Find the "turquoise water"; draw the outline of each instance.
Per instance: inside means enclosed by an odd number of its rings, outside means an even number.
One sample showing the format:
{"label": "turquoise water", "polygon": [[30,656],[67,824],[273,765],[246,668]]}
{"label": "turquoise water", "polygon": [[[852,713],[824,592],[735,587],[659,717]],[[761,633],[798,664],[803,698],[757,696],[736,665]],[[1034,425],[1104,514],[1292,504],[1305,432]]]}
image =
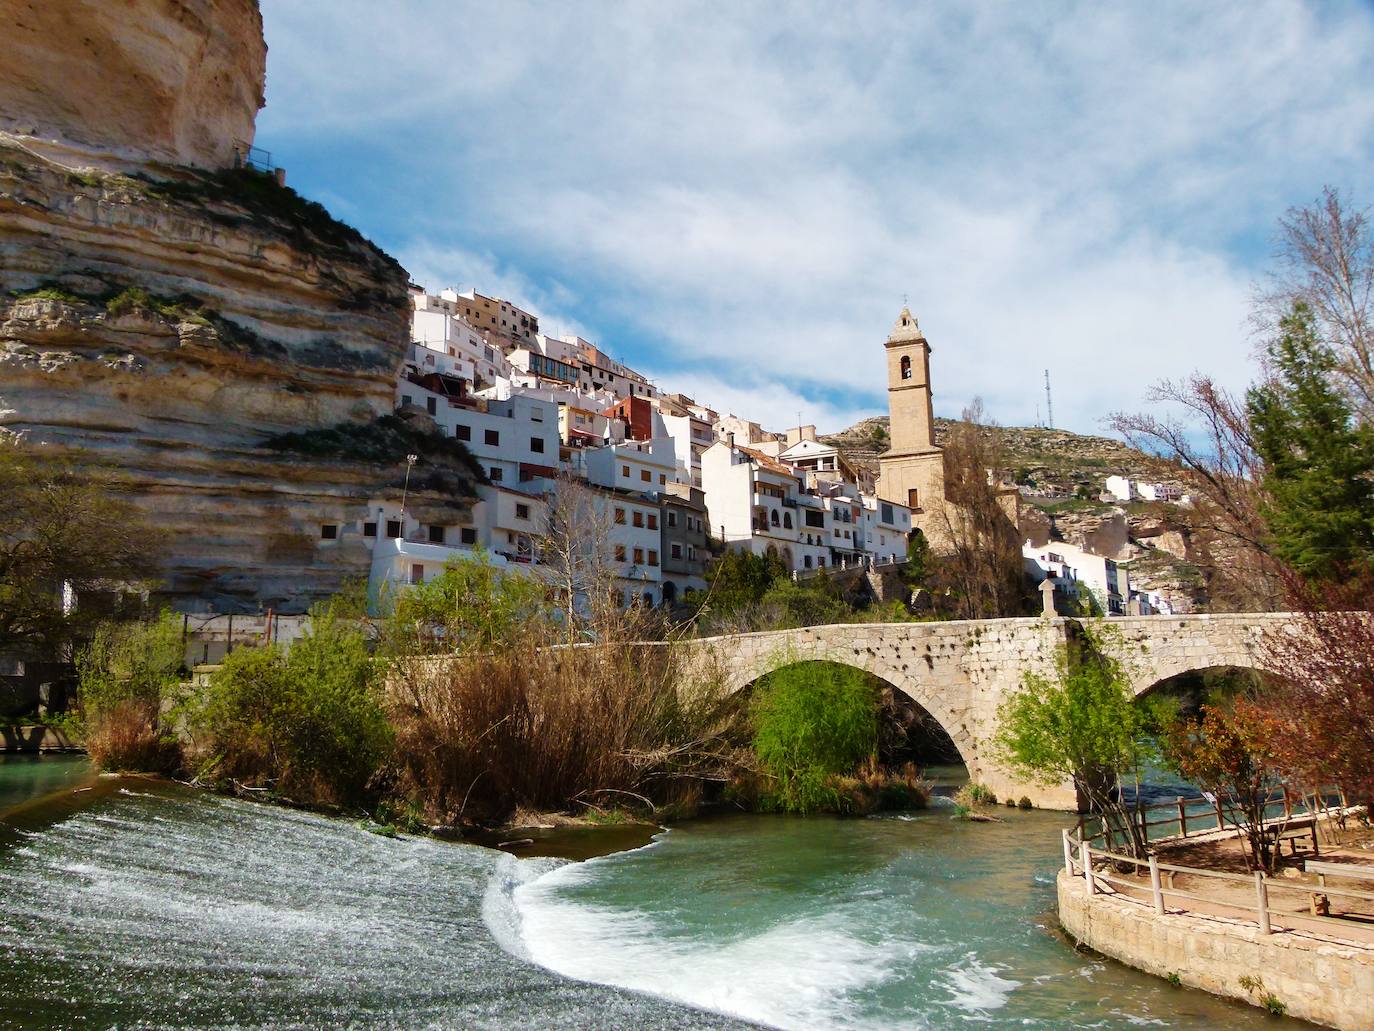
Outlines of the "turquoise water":
{"label": "turquoise water", "polygon": [[0,755],[0,811],[41,796],[81,783],[93,776],[89,761],[84,755],[62,754],[49,756],[27,755]]}
{"label": "turquoise water", "polygon": [[1053,876],[1059,856],[1057,815],[1007,811],[1002,825],[953,822],[945,811],[869,820],[740,817],[696,821],[673,829],[648,847],[584,863],[516,858],[471,845],[376,837],[344,821],[206,795],[171,785],[105,779],[89,790],[25,809],[0,838],[0,1026],[37,1031],[78,1028],[694,1028],[740,1026],[743,1020],[781,1027],[991,1028],[1281,1028],[1286,1023],[1077,953],[1052,933]]}
{"label": "turquoise water", "polygon": [[695,822],[674,829],[646,849],[546,871],[518,886],[513,894],[524,955],[562,974],[645,991],[782,1028],[919,1028],[1275,1028],[1285,1025],[1248,1007],[1171,986],[1116,964],[1078,954],[1054,932],[1054,874],[1061,859],[1059,815],[1008,811],[1002,824],[962,823],[939,810],[902,817],[845,821],[823,818],[743,817]]}

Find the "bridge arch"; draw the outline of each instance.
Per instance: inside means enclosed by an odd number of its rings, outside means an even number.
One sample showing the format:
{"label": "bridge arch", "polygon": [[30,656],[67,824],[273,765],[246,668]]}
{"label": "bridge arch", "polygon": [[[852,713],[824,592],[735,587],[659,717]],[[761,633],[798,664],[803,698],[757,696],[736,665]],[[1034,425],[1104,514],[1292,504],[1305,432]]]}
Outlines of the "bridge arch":
{"label": "bridge arch", "polygon": [[917,716],[925,718],[944,734],[958,754],[958,758],[969,770],[972,778],[978,745],[967,726],[957,721],[955,715],[948,710],[937,693],[931,690],[913,689],[909,679],[882,662],[866,662],[830,657],[800,656],[783,650],[759,665],[757,675],[733,690],[738,692],[751,693],[760,681],[781,670],[799,666],[824,664],[863,672],[891,690],[898,701],[905,701]]}

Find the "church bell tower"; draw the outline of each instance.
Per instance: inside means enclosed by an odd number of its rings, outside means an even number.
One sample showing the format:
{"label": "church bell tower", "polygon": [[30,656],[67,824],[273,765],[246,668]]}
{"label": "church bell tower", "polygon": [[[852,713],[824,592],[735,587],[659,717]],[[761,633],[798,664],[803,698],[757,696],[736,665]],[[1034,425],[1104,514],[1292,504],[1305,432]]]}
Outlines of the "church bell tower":
{"label": "church bell tower", "polygon": [[930,374],[930,347],[915,318],[904,305],[884,346],[887,360],[890,425],[889,430],[890,448],[880,458],[880,477],[877,487],[879,496],[885,500],[912,507],[914,524],[930,534],[928,522],[943,504],[943,454],[934,441],[934,423]]}

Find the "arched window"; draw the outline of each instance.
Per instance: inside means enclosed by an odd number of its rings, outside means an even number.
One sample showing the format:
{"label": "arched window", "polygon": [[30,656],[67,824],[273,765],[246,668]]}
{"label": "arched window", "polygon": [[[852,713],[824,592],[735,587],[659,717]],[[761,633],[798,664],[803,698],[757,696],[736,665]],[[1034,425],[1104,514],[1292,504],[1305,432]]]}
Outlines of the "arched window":
{"label": "arched window", "polygon": [[779,516],[777,510],[770,510],[770,524],[775,527],[779,525]]}
{"label": "arched window", "polygon": [[793,527],[793,522],[790,513],[784,513],[783,520],[784,528],[791,530]]}
{"label": "arched window", "polygon": [[911,362],[910,356],[903,356],[900,360],[900,379],[905,380],[910,379],[912,375]]}

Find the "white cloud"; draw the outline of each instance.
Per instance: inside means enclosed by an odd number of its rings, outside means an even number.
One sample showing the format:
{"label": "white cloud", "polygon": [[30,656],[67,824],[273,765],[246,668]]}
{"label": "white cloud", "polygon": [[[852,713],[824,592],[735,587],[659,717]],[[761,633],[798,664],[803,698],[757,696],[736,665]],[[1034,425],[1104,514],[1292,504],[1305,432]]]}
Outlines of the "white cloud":
{"label": "white cloud", "polygon": [[[933,343],[937,410],[952,415],[977,394],[1004,423],[1032,420],[1047,366],[1054,377],[1057,422],[1088,431],[1110,410],[1137,406],[1149,381],[1203,367],[1236,386],[1247,377],[1247,288],[1263,256],[1255,247],[1280,211],[1332,182],[1374,199],[1374,90],[1374,18],[1367,9],[1270,4],[1044,9],[1017,4],[960,6],[765,4],[574,5],[263,1],[269,50],[268,106],[259,124],[270,145],[338,154],[351,141],[386,166],[367,176],[368,220],[417,278],[435,287],[455,278],[534,307],[548,328],[578,331],[686,393],[720,391],[713,403],[767,421],[831,423],[883,407],[881,343],[906,293]],[[433,196],[387,193],[386,182],[423,183]],[[336,188],[322,159],[317,193]]]}

